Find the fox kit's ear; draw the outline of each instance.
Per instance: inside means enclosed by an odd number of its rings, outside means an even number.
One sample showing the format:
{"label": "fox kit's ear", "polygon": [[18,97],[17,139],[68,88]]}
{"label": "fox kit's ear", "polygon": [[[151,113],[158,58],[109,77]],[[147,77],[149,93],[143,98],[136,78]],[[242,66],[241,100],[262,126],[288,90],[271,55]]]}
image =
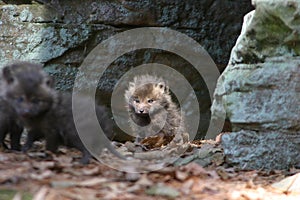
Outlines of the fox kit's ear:
{"label": "fox kit's ear", "polygon": [[3,68],[2,71],[3,77],[8,84],[11,84],[14,80],[13,76],[11,72],[11,70],[9,66],[7,66]]}
{"label": "fox kit's ear", "polygon": [[159,89],[162,93],[168,93],[169,90],[168,86],[166,86],[165,82],[160,82],[156,84],[155,87]]}
{"label": "fox kit's ear", "polygon": [[135,88],[135,83],[131,82],[129,84],[129,88]]}

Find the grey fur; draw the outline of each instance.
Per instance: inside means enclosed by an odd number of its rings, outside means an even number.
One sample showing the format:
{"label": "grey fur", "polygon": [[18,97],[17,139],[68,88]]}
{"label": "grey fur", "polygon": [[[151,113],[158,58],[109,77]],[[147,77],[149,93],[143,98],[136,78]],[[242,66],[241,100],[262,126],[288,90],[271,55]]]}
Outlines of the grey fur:
{"label": "grey fur", "polygon": [[[142,138],[158,134],[164,136],[174,136],[178,133],[183,133],[185,129],[183,124],[181,127],[181,116],[177,106],[172,100],[169,90],[169,88],[163,78],[158,77],[146,74],[148,75],[136,76],[132,82],[130,82],[128,88],[125,92],[125,99],[128,106],[128,110],[130,118],[129,122],[132,129],[137,138]],[[136,102],[138,98],[139,103]]]}
{"label": "grey fur", "polygon": [[[48,74],[44,72],[41,65],[25,62],[20,62],[4,67],[3,72],[3,77],[7,85],[5,95],[7,99],[15,109],[17,113],[29,131],[26,143],[23,148],[23,152],[32,147],[33,141],[43,138],[46,140],[46,149],[55,153],[59,145],[65,145],[70,147],[74,147],[82,152],[83,156],[81,160],[82,163],[88,163],[91,155],[82,142],[79,137],[73,120],[72,109],[72,94],[59,92],[53,89],[54,84],[51,78]],[[109,138],[113,138],[112,125],[112,121],[107,115],[105,107],[100,106],[96,106],[96,112],[102,128]],[[81,100],[83,104],[86,102],[84,96]],[[90,127],[86,127],[87,131]]]}

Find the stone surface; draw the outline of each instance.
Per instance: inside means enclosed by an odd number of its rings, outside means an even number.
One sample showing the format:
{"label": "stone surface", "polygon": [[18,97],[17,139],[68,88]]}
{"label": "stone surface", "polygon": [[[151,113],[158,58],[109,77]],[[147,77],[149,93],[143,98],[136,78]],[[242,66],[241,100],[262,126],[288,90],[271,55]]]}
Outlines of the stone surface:
{"label": "stone surface", "polygon": [[[287,168],[295,163],[295,160],[299,160],[300,148],[299,150],[300,127],[300,59],[298,50],[300,39],[298,30],[300,25],[299,16],[300,2],[295,0],[288,1],[274,0],[267,1],[263,0],[254,0],[256,9],[245,16],[242,31],[232,51],[229,63],[223,74],[220,76],[214,96],[215,97],[212,108],[213,119],[218,120],[225,116],[231,123],[232,129],[237,132],[225,136],[222,140],[229,161],[243,168]],[[275,164],[277,161],[277,156],[279,160],[286,157],[286,161]],[[295,137],[298,142],[295,145]],[[296,153],[290,153],[294,150]]]}
{"label": "stone surface", "polygon": [[1,48],[0,52],[1,58],[1,64],[2,66],[12,60],[30,60],[43,63],[61,56],[68,50],[80,45],[88,39],[91,31],[88,26],[84,24],[80,25],[68,24],[63,25],[55,23],[43,23],[51,20],[55,20],[56,16],[54,13],[51,17],[43,14],[47,10],[42,6],[27,6],[5,5],[0,7],[1,11],[1,32],[0,36],[1,40]]}
{"label": "stone surface", "polygon": [[257,131],[241,130],[243,131],[229,133],[222,136],[222,141],[224,152],[226,156],[226,162],[230,163],[235,166],[241,169],[251,170],[252,169],[288,169],[294,166],[299,167],[300,163],[300,153],[299,155],[300,147],[300,139],[299,135],[285,134],[276,131],[256,132]]}
{"label": "stone surface", "polygon": [[[0,67],[12,60],[27,60],[44,63],[46,68],[57,80],[57,88],[61,90],[71,90],[77,70],[88,53],[97,45],[109,37],[121,32],[134,28],[149,26],[160,27],[168,27],[188,35],[198,42],[207,50],[221,71],[226,66],[231,49],[240,31],[243,15],[253,9],[249,0],[240,0],[236,1],[226,0],[207,0],[195,1],[191,0],[183,1],[149,0],[135,1],[131,0],[117,1],[89,0],[82,1],[78,0],[71,1],[67,0],[39,0],[33,1],[24,0],[20,1],[0,1]],[[176,55],[158,50],[148,49],[143,49],[128,53],[116,59],[106,71],[99,83],[99,93],[108,94],[101,97],[101,101],[110,104],[109,95],[119,78],[127,71],[133,67],[145,63],[155,62],[171,66],[185,76],[193,86],[200,103],[201,119],[198,138],[203,138],[207,130],[210,117],[210,107],[211,103],[206,85],[203,80],[196,76],[193,67],[183,59]]]}

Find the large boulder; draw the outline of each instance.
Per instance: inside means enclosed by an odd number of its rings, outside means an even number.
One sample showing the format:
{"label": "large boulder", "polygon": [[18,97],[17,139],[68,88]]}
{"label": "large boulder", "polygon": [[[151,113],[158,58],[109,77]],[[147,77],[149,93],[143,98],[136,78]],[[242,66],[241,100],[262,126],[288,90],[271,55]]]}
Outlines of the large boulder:
{"label": "large boulder", "polygon": [[262,168],[271,169],[283,169],[300,164],[300,61],[299,52],[300,35],[299,31],[300,25],[299,18],[300,2],[297,0],[284,1],[280,0],[252,0],[252,2],[256,9],[245,16],[242,31],[231,53],[229,63],[223,74],[220,76],[215,93],[215,98],[212,108],[212,115],[215,120],[221,120],[225,116],[230,121],[233,133],[223,135],[222,142],[228,162],[245,169],[258,169]]}

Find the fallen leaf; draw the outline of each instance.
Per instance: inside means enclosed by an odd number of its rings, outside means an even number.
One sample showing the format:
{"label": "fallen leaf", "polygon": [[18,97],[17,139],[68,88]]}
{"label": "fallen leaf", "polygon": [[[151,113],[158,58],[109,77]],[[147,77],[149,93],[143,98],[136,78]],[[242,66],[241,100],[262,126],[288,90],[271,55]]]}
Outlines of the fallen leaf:
{"label": "fallen leaf", "polygon": [[32,159],[46,158],[49,156],[46,152],[29,152],[27,153],[29,157],[34,158]]}
{"label": "fallen leaf", "polygon": [[2,154],[0,156],[0,162],[3,162],[9,160],[9,159],[6,155]]}
{"label": "fallen leaf", "polygon": [[178,190],[174,188],[167,186],[166,186],[163,184],[157,184],[157,185],[150,187],[147,191],[146,189],[146,194],[156,196],[165,196],[169,198],[175,198],[179,196],[180,194]]}
{"label": "fallen leaf", "polygon": [[100,198],[96,198],[97,193],[95,190],[83,188],[73,188],[71,189],[67,189],[59,190],[55,195],[55,193],[53,194],[57,197],[54,199],[49,199],[51,200],[55,200],[59,199],[66,200],[95,200]]}
{"label": "fallen leaf", "polygon": [[226,180],[230,178],[232,176],[226,171],[227,170],[222,167],[218,167],[220,168],[216,169],[216,171],[222,180]]}
{"label": "fallen leaf", "polygon": [[120,182],[115,182],[111,183],[108,183],[104,185],[110,189],[111,190],[107,190],[109,191],[104,198],[105,199],[113,199],[118,197],[118,195],[123,194],[127,187],[128,189],[128,184],[127,184]]}
{"label": "fallen leaf", "polygon": [[169,136],[165,135],[161,136],[159,135],[155,135],[157,136],[151,136],[146,138],[141,141],[141,144],[147,148],[148,149],[154,149],[159,148],[166,145],[170,143],[174,137],[175,136]]}
{"label": "fallen leaf", "polygon": [[73,157],[65,155],[61,155],[57,156],[56,155],[53,157],[53,161],[54,160],[58,162],[60,166],[68,167],[72,167],[73,163]]}
{"label": "fallen leaf", "polygon": [[189,174],[189,173],[178,170],[176,170],[175,173],[176,180],[177,179],[181,181],[182,181],[188,178]]}
{"label": "fallen leaf", "polygon": [[280,190],[286,192],[298,192],[300,195],[300,173],[298,173],[294,175],[286,178],[280,181],[273,184],[272,183],[272,187]]}
{"label": "fallen leaf", "polygon": [[179,158],[174,162],[174,166],[182,166],[192,162],[196,157],[197,159],[197,156],[195,155],[190,155],[188,156],[183,158]]}
{"label": "fallen leaf", "polygon": [[207,178],[219,179],[219,176],[215,170],[208,170],[204,168],[200,165],[194,162],[180,168],[182,170],[188,172],[192,175],[200,177]]}
{"label": "fallen leaf", "polygon": [[90,187],[101,184],[107,182],[107,179],[105,178],[92,178],[94,179],[90,179],[83,181],[67,181],[69,180],[63,181],[53,181],[51,182],[51,186],[54,188],[66,188],[76,186],[86,187]]}
{"label": "fallen leaf", "polygon": [[138,173],[125,173],[125,179],[128,181],[132,181],[130,182],[136,181],[142,176]]}
{"label": "fallen leaf", "polygon": [[223,164],[225,160],[224,155],[222,152],[216,152],[212,157],[211,162],[212,160],[212,164],[213,163],[217,166],[219,166]]}
{"label": "fallen leaf", "polygon": [[97,167],[95,167],[91,169],[85,169],[85,167],[82,171],[82,174],[85,175],[91,176],[92,175],[98,175],[100,173],[100,169],[97,165]]}
{"label": "fallen leaf", "polygon": [[47,187],[43,187],[34,195],[33,200],[38,200],[45,199],[46,195],[48,192],[48,188]]}
{"label": "fallen leaf", "polygon": [[182,193],[187,195],[188,194],[191,192],[191,189],[194,183],[194,180],[192,179],[188,179],[190,180],[185,181],[180,189]]}
{"label": "fallen leaf", "polygon": [[77,183],[76,185],[80,186],[89,187],[97,185],[104,183],[108,181],[106,178],[95,178],[87,180]]}
{"label": "fallen leaf", "polygon": [[55,166],[55,162],[53,161],[42,161],[40,162],[35,162],[33,163],[33,167],[42,171],[47,170],[45,169],[53,168]]}
{"label": "fallen leaf", "polygon": [[30,177],[33,179],[38,180],[42,180],[48,178],[49,178],[55,174],[50,170],[45,170],[47,171],[44,171],[40,174],[30,174]]}
{"label": "fallen leaf", "polygon": [[142,175],[140,179],[135,183],[138,185],[145,186],[149,186],[153,185],[153,182],[152,181],[148,179],[147,175],[143,174],[145,175]]}
{"label": "fallen leaf", "polygon": [[76,182],[72,181],[52,181],[51,183],[51,187],[56,188],[64,188],[71,187],[76,185]]}
{"label": "fallen leaf", "polygon": [[13,198],[12,200],[22,200],[22,196],[20,192],[18,192]]}

